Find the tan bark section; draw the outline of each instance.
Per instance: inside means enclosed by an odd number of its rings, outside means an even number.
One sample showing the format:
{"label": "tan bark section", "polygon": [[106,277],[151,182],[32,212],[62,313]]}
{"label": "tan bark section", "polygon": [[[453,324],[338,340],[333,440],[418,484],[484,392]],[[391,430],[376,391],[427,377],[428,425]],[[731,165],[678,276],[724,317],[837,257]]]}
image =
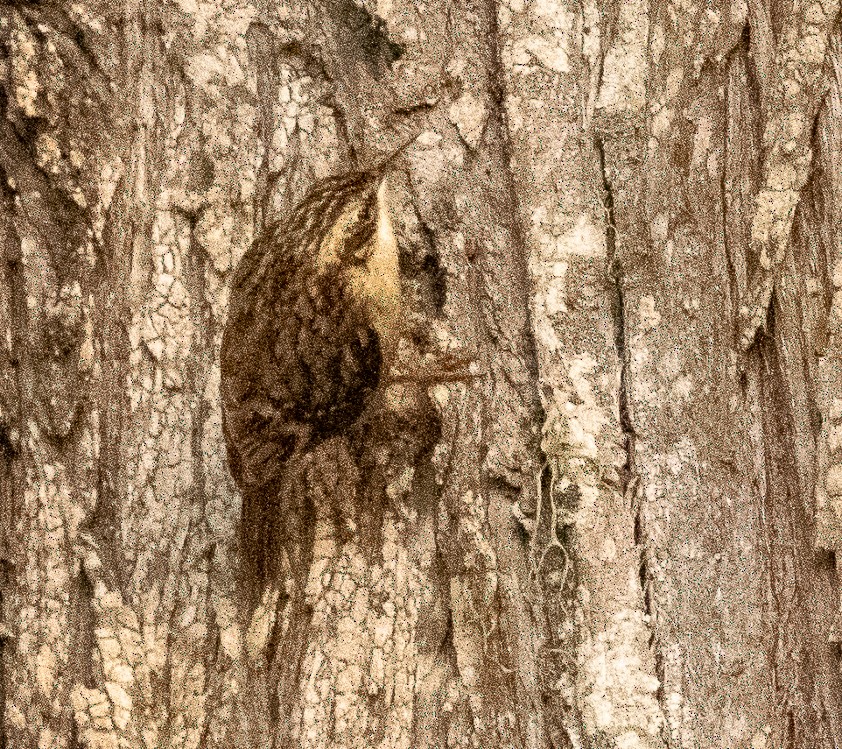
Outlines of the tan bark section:
{"label": "tan bark section", "polygon": [[[43,2],[0,6],[0,251],[0,459],[3,740],[9,747],[531,747],[708,747],[828,749],[842,742],[837,562],[842,466],[839,45],[837,2],[564,2],[291,2]],[[404,289],[439,350],[474,358],[477,378],[431,390],[400,385],[383,392],[367,424],[373,439],[358,457],[341,438],[317,451],[296,480],[287,531],[299,544],[254,607],[242,587],[237,532],[241,504],[224,460],[217,360],[231,270],[267,219],[285,215],[315,178],[377,163],[412,138],[393,184],[394,227],[412,273]]]}
{"label": "tan bark section", "polygon": [[[711,7],[688,3],[648,7],[648,70],[644,117],[606,127],[606,172],[614,198],[618,254],[622,261],[628,364],[628,408],[635,437],[634,468],[640,478],[640,532],[645,548],[647,595],[653,619],[661,702],[670,746],[832,746],[839,698],[836,660],[827,644],[835,583],[826,558],[813,554],[812,456],[816,437],[807,417],[815,364],[800,326],[803,312],[788,302],[790,283],[765,264],[760,245],[788,244],[792,213],[767,206],[768,189],[779,198],[793,186],[773,184],[776,159],[787,160],[778,137],[778,118],[803,117],[811,131],[822,82],[813,53],[823,57],[835,9],[816,31],[802,6],[758,3]],[[768,325],[773,337],[761,339],[745,356],[739,353],[744,321],[738,307],[751,297],[766,311],[757,284],[776,289]],[[772,104],[772,90],[804,65],[798,96]],[[824,263],[823,250],[793,272],[800,287]],[[761,236],[756,227],[770,219],[777,228]],[[796,169],[795,200],[807,173]],[[791,150],[806,155],[811,135]]]}
{"label": "tan bark section", "polygon": [[[654,694],[658,686],[638,573],[640,559],[634,536],[634,491],[626,492],[626,439],[621,427],[621,370],[625,353],[618,344],[618,298],[610,197],[605,192],[594,111],[604,109],[638,111],[645,85],[646,12],[642,3],[623,3],[621,34],[610,48],[601,35],[605,33],[597,4],[547,2],[503,4],[499,11],[507,111],[512,147],[512,169],[529,247],[533,283],[533,324],[538,348],[545,420],[542,447],[549,463],[550,485],[537,508],[526,508],[534,525],[532,556],[533,573],[545,589],[553,636],[545,648],[547,667],[560,677],[546,690],[565,712],[573,708],[564,722],[566,732],[582,741],[629,747],[659,747],[662,716]],[[608,49],[604,71],[602,55]]]}
{"label": "tan bark section", "polygon": [[[773,59],[768,59],[769,48],[760,52],[764,75],[759,76],[763,129],[762,148],[763,154],[762,183],[756,195],[751,227],[751,250],[756,255],[758,266],[752,270],[752,285],[745,300],[741,300],[740,314],[743,324],[740,343],[743,348],[750,346],[757,330],[765,321],[777,270],[784,258],[800,193],[807,180],[812,156],[810,146],[811,128],[827,86],[825,67],[828,42],[838,20],[839,2],[794,2],[779,19]],[[752,3],[755,24],[765,31],[769,12],[760,3]]]}
{"label": "tan bark section", "polygon": [[[5,658],[7,734],[14,746],[408,746],[472,742],[488,746],[544,745],[535,650],[543,620],[529,606],[526,546],[510,507],[522,492],[533,493],[537,446],[525,267],[506,175],[502,124],[494,109],[493,11],[485,6],[382,7],[386,28],[351,3],[182,3],[5,8],[5,166],[8,252],[17,254],[4,291],[10,350],[5,364],[20,452],[9,465],[16,524],[7,533],[15,583],[5,601],[14,645]],[[376,161],[420,131],[403,192],[403,239],[439,256],[450,287],[438,344],[477,353],[482,378],[437,394],[446,437],[423,465],[403,465],[394,444],[365,490],[328,479],[341,468],[325,453],[300,491],[314,503],[318,525],[309,569],[291,568],[250,612],[239,589],[236,532],[240,504],[227,472],[221,438],[216,353],[225,318],[227,277],[265,218],[284,214],[315,177]],[[398,42],[408,51],[400,66],[389,58]]]}
{"label": "tan bark section", "polygon": [[324,548],[325,554],[315,559],[307,592],[308,602],[313,609],[309,646],[304,661],[300,688],[302,708],[301,729],[296,745],[303,747],[369,747],[373,736],[378,736],[375,747],[412,747],[412,723],[418,668],[418,652],[415,640],[418,623],[419,609],[423,609],[425,593],[429,596],[422,571],[401,540],[407,527],[387,516],[380,559],[372,565],[352,542],[339,549]]}
{"label": "tan bark section", "polygon": [[[49,372],[30,359],[22,362],[22,378],[34,377],[47,396],[27,424],[20,459],[32,465],[21,520],[14,626],[24,645],[7,664],[7,737],[14,746],[198,746],[214,733],[237,735],[238,698],[236,609],[231,600],[235,550],[232,546],[237,507],[220,451],[219,417],[211,354],[225,300],[221,274],[250,241],[257,142],[249,121],[254,119],[254,82],[246,80],[248,13],[206,5],[190,14],[174,6],[163,22],[153,6],[113,9],[78,5],[6,11],[5,24],[14,28],[5,145],[34,141],[41,144],[36,185],[20,184],[19,193],[53,203],[37,213],[15,210],[21,236],[21,270],[32,300],[27,317],[10,323],[28,329],[32,343],[19,350],[38,352],[40,326],[66,331],[60,360]],[[60,202],[69,199],[78,207],[78,217],[68,220]],[[28,625],[26,610],[48,607]],[[42,525],[54,542],[32,532]],[[73,235],[74,221],[82,228],[83,241]],[[5,165],[21,159],[9,153]]]}
{"label": "tan bark section", "polygon": [[[819,184],[824,205],[820,216],[827,255],[826,272],[830,280],[830,301],[825,346],[820,348],[817,365],[818,395],[817,399],[822,418],[822,429],[818,445],[818,473],[816,485],[817,521],[817,543],[824,548],[838,550],[842,542],[842,357],[842,255],[840,251],[840,206],[842,202],[842,52],[837,36],[833,49],[833,70],[834,74],[819,123],[819,139],[817,154],[820,160],[822,180]],[[809,290],[813,299],[822,293],[824,285],[819,278],[812,278]]]}

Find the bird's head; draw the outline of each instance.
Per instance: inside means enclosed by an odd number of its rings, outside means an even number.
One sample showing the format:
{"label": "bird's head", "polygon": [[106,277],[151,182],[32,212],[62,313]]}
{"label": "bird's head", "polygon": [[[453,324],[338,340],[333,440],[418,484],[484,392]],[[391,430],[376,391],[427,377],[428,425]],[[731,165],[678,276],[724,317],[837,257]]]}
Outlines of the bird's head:
{"label": "bird's head", "polygon": [[343,277],[352,296],[367,310],[372,324],[380,336],[382,345],[396,344],[400,334],[400,319],[401,297],[397,241],[389,214],[386,179],[379,173],[361,175],[359,187],[348,195],[331,231],[326,235],[318,250],[318,264],[323,270],[333,265]]}

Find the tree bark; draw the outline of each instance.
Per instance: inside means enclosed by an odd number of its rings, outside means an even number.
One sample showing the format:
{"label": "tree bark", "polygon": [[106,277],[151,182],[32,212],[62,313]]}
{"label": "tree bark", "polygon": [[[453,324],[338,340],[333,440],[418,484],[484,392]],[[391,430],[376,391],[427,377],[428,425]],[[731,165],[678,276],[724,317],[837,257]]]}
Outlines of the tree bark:
{"label": "tree bark", "polygon": [[[672,2],[369,0],[142,0],[122,3],[0,2],[0,321],[0,595],[0,747],[242,747],[427,747],[832,749],[842,743],[840,592],[836,554],[842,535],[842,51],[838,1]],[[292,504],[278,574],[253,595],[243,583],[239,494],[227,467],[219,397],[219,352],[233,268],[265,224],[286,217],[317,178],[378,165],[405,145],[389,199],[402,255],[403,298],[440,349],[475,361],[475,378],[449,385],[385,384],[357,428],[369,437],[360,453],[342,436],[316,448],[288,485]]]}

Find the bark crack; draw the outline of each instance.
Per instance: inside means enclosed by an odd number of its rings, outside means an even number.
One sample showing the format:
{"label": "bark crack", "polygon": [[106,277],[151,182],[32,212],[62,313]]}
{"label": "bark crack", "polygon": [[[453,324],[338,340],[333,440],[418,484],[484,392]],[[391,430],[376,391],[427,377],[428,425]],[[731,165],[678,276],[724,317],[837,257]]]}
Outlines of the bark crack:
{"label": "bark crack", "polygon": [[[654,640],[654,608],[651,589],[641,505],[637,498],[639,480],[635,465],[635,447],[637,437],[632,418],[628,395],[629,356],[626,332],[624,276],[622,262],[618,250],[613,189],[606,165],[605,143],[598,135],[593,141],[598,155],[603,192],[603,205],[605,213],[607,262],[608,276],[613,285],[614,345],[620,368],[620,379],[618,397],[619,420],[625,454],[625,460],[620,477],[620,489],[632,512],[634,542],[640,553],[639,580],[643,597],[643,611],[650,622],[651,632],[650,645]],[[664,678],[664,667],[659,650],[655,647],[653,654],[656,675],[661,685],[656,694],[661,703]]]}
{"label": "bark crack", "polygon": [[[729,199],[731,192],[729,185],[729,151],[731,119],[730,114],[732,103],[732,67],[741,57],[746,69],[746,76],[750,79],[750,72],[746,63],[748,54],[751,48],[750,37],[750,25],[745,24],[739,41],[726,55],[726,84],[724,88],[724,100],[723,109],[726,118],[723,129],[723,155],[720,179],[720,195],[722,218],[722,237],[725,260],[729,282],[729,293],[731,305],[732,329],[735,344],[737,343],[738,329],[735,311],[739,306],[741,294],[737,271],[737,260],[734,256],[735,249],[729,240],[729,216],[732,211]],[[748,80],[749,89],[752,81]]]}
{"label": "bark crack", "polygon": [[[71,589],[70,638],[68,672],[74,675],[77,682],[90,689],[94,689],[101,675],[95,667],[92,655],[96,646],[95,630],[96,626],[96,617],[93,609],[94,591],[92,582],[83,566],[73,581]],[[74,729],[79,729],[74,718],[73,723]]]}
{"label": "bark crack", "polygon": [[8,353],[3,360],[5,371],[1,404],[4,431],[0,456],[0,499],[5,520],[2,529],[2,545],[0,549],[0,716],[0,749],[6,749],[8,742],[7,722],[8,681],[6,644],[13,634],[8,622],[13,615],[6,599],[7,591],[14,589],[13,577],[16,573],[12,553],[19,541],[15,538],[17,517],[22,503],[23,471],[19,453],[22,448],[22,417],[27,389],[19,358],[27,356],[26,341],[28,334],[25,281],[21,261],[21,241],[16,229],[15,191],[10,187],[9,176],[4,165],[0,165],[0,204],[4,210],[2,250],[4,291],[2,303],[7,321]]}
{"label": "bark crack", "polygon": [[194,420],[191,439],[193,494],[203,508],[206,502],[206,479],[202,455],[202,445],[204,434],[204,424],[208,415],[208,408],[204,396],[205,384],[211,367],[210,354],[214,334],[212,316],[205,289],[206,279],[206,260],[203,249],[196,236],[196,218],[189,215],[190,239],[187,268],[188,293],[190,300],[190,316],[193,327],[191,358],[194,362],[189,371],[189,390],[194,398],[193,411]]}
{"label": "bark crack", "polygon": [[607,171],[604,143],[598,136],[595,140],[595,145],[599,158],[603,191],[603,205],[605,212],[608,274],[613,285],[614,341],[615,350],[620,364],[620,384],[618,396],[620,425],[623,434],[626,459],[621,477],[621,487],[624,495],[632,484],[634,473],[634,448],[635,434],[629,410],[627,389],[628,365],[625,317],[625,303],[622,264],[617,251],[613,190]]}

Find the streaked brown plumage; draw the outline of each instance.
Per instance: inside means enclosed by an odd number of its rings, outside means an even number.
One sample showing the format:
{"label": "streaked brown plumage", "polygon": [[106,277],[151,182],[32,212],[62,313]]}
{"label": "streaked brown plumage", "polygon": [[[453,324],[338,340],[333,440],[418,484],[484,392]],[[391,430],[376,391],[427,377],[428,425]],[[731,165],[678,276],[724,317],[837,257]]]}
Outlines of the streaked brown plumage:
{"label": "streaked brown plumage", "polygon": [[282,479],[291,462],[322,441],[342,433],[358,419],[370,401],[397,340],[400,298],[396,244],[383,205],[382,174],[375,171],[328,178],[316,184],[285,220],[267,226],[240,261],[231,286],[229,312],[221,349],[221,386],[223,423],[230,468],[243,496],[243,541],[258,556],[256,573],[263,578],[273,552],[270,548]]}
{"label": "streaked brown plumage", "polygon": [[[221,387],[223,426],[230,468],[243,496],[241,535],[247,572],[259,589],[294,544],[298,549],[289,563],[301,565],[312,523],[301,497],[291,488],[298,459],[327,439],[348,433],[365,411],[391,364],[404,327],[397,246],[384,197],[384,168],[403,148],[377,169],[320,180],[284,220],[266,226],[239,263],[231,286],[228,319],[221,346]],[[428,357],[407,375],[394,374],[394,379],[431,382],[473,378],[464,360]]]}

